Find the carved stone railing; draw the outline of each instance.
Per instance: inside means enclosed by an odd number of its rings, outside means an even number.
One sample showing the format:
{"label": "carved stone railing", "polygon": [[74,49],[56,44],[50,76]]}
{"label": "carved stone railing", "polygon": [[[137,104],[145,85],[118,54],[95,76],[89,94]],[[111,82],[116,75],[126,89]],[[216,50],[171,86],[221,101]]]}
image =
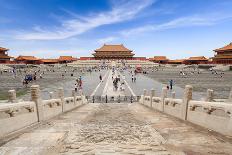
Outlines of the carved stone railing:
{"label": "carved stone railing", "polygon": [[[217,102],[209,102],[199,101],[191,100],[189,103],[189,110],[192,111],[197,111],[197,109],[201,108],[201,111],[203,111],[209,114],[211,114],[215,111],[220,110],[222,111],[227,115],[231,117],[232,115],[232,104],[223,103]],[[217,115],[216,113],[215,115]]]}
{"label": "carved stone railing", "polygon": [[1,103],[0,106],[0,137],[2,137],[9,133],[10,133],[25,127],[37,122],[37,113],[36,106],[34,102],[20,102],[16,103]]}
{"label": "carved stone railing", "polygon": [[191,100],[189,103],[188,114],[187,120],[193,123],[215,131],[226,135],[232,136],[232,104],[216,102],[212,102],[198,101]]}
{"label": "carved stone railing", "polygon": [[164,112],[168,114],[176,117],[181,118],[183,119],[181,113],[182,115],[182,111],[183,99],[177,99],[169,98],[165,98],[164,101]]}
{"label": "carved stone railing", "polygon": [[63,111],[67,111],[70,110],[76,106],[76,102],[74,97],[66,97],[68,98],[64,98],[65,110]]}
{"label": "carved stone railing", "polygon": [[34,102],[20,102],[18,103],[13,103],[15,104],[9,103],[11,104],[7,103],[4,104],[3,102],[0,106],[0,113],[4,113],[9,114],[9,117],[15,117],[18,112],[19,114],[21,110],[22,111],[24,109],[28,111],[29,112],[34,112],[35,108]]}
{"label": "carved stone railing", "polygon": [[[175,92],[171,92],[171,97],[167,97],[167,89],[165,88],[162,89],[161,97],[154,96],[154,90],[151,90],[150,96],[147,95],[147,91],[145,90],[139,101],[139,103],[156,110],[160,111],[164,113],[178,118],[198,125],[220,133],[228,136],[232,136],[232,104],[224,102],[215,102],[213,95],[213,90],[208,89],[206,98],[202,101],[198,101],[192,100],[192,92],[193,88],[188,84],[185,88],[184,93],[182,99],[175,99]],[[229,100],[228,98],[227,102],[232,102],[232,93],[230,93]]]}
{"label": "carved stone railing", "polygon": [[163,104],[162,103],[162,98],[160,97],[153,97],[152,100],[152,108],[156,109],[157,110],[162,111]]}
{"label": "carved stone railing", "polygon": [[142,103],[146,106],[150,106],[150,99],[151,101],[150,96],[144,96],[144,103]]}
{"label": "carved stone railing", "polygon": [[44,113],[43,117],[45,117],[42,119],[47,119],[55,116],[62,113],[62,103],[61,99],[52,99],[48,100],[44,100],[42,101],[43,107],[43,115]]}
{"label": "carved stone railing", "polygon": [[43,106],[47,106],[51,108],[53,108],[55,106],[61,106],[61,104],[62,104],[60,99],[51,99],[49,100],[43,100]]}
{"label": "carved stone railing", "polygon": [[36,124],[41,121],[46,120],[73,109],[78,107],[84,104],[88,103],[86,98],[81,92],[79,96],[77,96],[75,91],[72,92],[72,96],[70,97],[64,97],[63,88],[59,88],[58,91],[58,98],[53,98],[53,92],[49,92],[50,99],[46,100],[43,100],[40,96],[40,89],[38,85],[35,85],[31,86],[31,101],[20,101],[22,102],[17,101],[16,96],[16,91],[12,90],[9,91],[9,98],[8,102],[0,104],[0,138],[10,134],[11,133],[20,129],[25,128],[33,124]]}

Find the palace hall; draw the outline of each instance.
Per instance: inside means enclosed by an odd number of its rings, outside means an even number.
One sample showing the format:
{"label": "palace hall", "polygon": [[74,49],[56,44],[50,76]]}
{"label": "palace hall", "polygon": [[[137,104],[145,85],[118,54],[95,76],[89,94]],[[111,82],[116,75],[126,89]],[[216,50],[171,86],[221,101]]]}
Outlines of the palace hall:
{"label": "palace hall", "polygon": [[101,48],[95,50],[95,53],[93,53],[94,58],[98,60],[103,59],[132,59],[135,54],[130,50],[123,45],[124,44],[116,45],[108,45],[104,44]]}

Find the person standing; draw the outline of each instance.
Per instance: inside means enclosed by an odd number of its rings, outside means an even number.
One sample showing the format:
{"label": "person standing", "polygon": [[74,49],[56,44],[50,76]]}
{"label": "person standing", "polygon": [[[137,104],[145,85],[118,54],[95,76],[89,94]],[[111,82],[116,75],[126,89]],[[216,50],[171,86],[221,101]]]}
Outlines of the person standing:
{"label": "person standing", "polygon": [[173,87],[173,82],[172,78],[169,82],[170,87],[171,91]]}
{"label": "person standing", "polygon": [[125,81],[125,75],[123,75],[122,78],[123,81]]}
{"label": "person standing", "polygon": [[134,76],[133,73],[131,79],[132,77],[132,84],[134,81]]}
{"label": "person standing", "polygon": [[37,77],[36,78],[36,74],[33,75],[33,80],[36,81]]}

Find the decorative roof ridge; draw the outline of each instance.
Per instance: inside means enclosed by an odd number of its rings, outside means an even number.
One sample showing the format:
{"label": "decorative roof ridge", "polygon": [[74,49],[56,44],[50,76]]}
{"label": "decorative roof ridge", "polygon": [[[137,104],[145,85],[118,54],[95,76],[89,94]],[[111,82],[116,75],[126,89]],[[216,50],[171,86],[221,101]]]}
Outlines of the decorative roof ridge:
{"label": "decorative roof ridge", "polygon": [[131,52],[133,51],[127,48],[122,44],[104,44],[104,45],[94,51],[97,52],[95,51],[102,52],[106,52],[109,51],[107,52],[113,51],[111,52],[120,51],[127,52]]}
{"label": "decorative roof ridge", "polygon": [[224,46],[220,48],[215,49],[214,51],[218,52],[221,51],[232,50],[232,42],[228,43],[230,44]]}

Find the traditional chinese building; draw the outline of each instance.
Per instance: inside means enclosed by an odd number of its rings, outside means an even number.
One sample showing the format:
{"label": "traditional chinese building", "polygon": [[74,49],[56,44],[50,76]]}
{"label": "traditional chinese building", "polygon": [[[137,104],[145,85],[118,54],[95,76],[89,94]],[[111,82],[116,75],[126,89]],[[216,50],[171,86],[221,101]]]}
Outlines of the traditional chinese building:
{"label": "traditional chinese building", "polygon": [[187,59],[185,59],[183,63],[187,65],[196,64],[207,64],[208,63],[208,59],[206,57],[202,56],[199,56],[195,57],[191,57]]}
{"label": "traditional chinese building", "polygon": [[33,56],[19,56],[16,58],[16,62],[22,64],[38,64],[39,63],[39,59]]}
{"label": "traditional chinese building", "polygon": [[100,59],[132,59],[134,55],[134,53],[132,53],[132,50],[127,49],[123,44],[119,45],[108,45],[104,44],[101,48],[95,50],[95,53],[93,53],[94,58],[99,60]]}
{"label": "traditional chinese building", "polygon": [[39,59],[39,64],[58,64],[59,62],[59,60],[57,59]]}
{"label": "traditional chinese building", "polygon": [[216,56],[212,57],[213,63],[220,64],[232,64],[232,43],[230,43],[230,44],[224,47],[217,49],[213,50],[215,51],[215,55]]}
{"label": "traditional chinese building", "polygon": [[175,60],[168,60],[168,64],[184,64],[182,63],[186,60],[182,59],[177,59]]}
{"label": "traditional chinese building", "polygon": [[94,57],[80,57],[79,60],[95,60]]}
{"label": "traditional chinese building", "polygon": [[70,63],[74,61],[78,60],[78,59],[71,56],[60,56],[58,60],[59,60],[59,63]]}
{"label": "traditional chinese building", "polygon": [[2,47],[0,47],[0,63],[9,63],[10,61],[13,57],[9,56],[8,57],[8,52],[6,51],[10,50]]}
{"label": "traditional chinese building", "polygon": [[155,63],[166,64],[168,63],[169,59],[168,60],[166,56],[153,56],[155,57],[148,59],[151,61]]}

